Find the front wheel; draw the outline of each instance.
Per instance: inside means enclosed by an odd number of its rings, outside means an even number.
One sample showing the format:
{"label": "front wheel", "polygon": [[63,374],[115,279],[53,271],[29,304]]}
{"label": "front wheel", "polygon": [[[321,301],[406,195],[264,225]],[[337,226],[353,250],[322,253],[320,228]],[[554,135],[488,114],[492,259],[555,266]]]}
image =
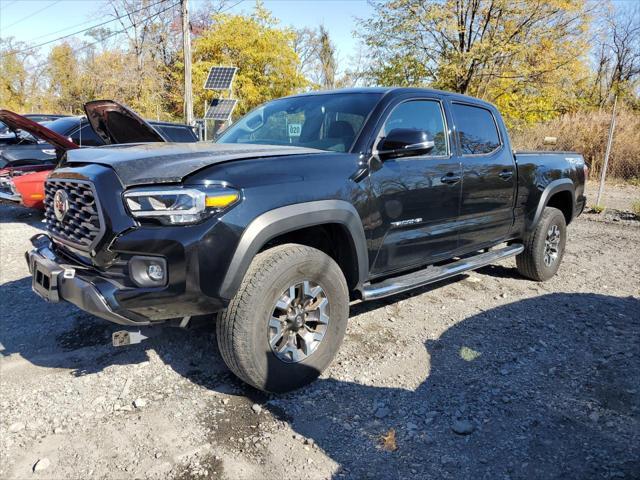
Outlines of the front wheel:
{"label": "front wheel", "polygon": [[517,268],[520,274],[533,280],[540,281],[546,281],[556,274],[564,254],[566,239],[566,223],[564,215],[560,210],[552,207],[546,207],[543,212],[536,228],[524,241],[525,250],[516,257]]}
{"label": "front wheel", "polygon": [[221,354],[228,367],[243,381],[263,391],[286,392],[303,386],[315,380],[334,358],[343,339],[348,318],[349,300],[347,284],[341,269],[332,258],[317,249],[297,244],[285,244],[262,252],[253,260],[237,293],[226,310],[217,316],[217,338]]}

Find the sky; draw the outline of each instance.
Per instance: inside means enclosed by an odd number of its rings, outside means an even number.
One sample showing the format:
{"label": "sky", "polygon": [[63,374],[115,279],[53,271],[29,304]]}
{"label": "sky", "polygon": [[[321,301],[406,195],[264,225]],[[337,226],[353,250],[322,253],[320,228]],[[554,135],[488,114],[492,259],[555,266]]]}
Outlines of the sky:
{"label": "sky", "polygon": [[[0,38],[14,37],[16,40],[35,44],[41,43],[108,20],[97,15],[102,1],[84,0],[0,0]],[[317,27],[322,22],[328,30],[337,48],[339,58],[346,60],[357,52],[358,43],[353,34],[356,27],[355,17],[368,17],[372,10],[365,0],[264,0],[265,5],[280,22],[283,26],[302,27]],[[229,13],[249,12],[255,4],[254,0],[244,0],[229,10]],[[191,9],[196,9],[205,0],[190,0]],[[46,53],[51,46],[45,46],[41,53]],[[234,5],[239,0],[228,0],[230,5]]]}

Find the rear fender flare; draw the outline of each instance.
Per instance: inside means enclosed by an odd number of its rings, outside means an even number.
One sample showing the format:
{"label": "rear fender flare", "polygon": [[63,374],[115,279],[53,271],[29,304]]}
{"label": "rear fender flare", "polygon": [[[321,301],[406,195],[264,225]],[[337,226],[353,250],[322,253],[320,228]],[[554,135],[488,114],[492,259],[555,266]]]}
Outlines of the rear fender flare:
{"label": "rear fender flare", "polygon": [[551,182],[546,186],[542,193],[534,215],[528,223],[527,228],[528,233],[536,228],[544,210],[548,203],[550,198],[557,193],[564,191],[568,191],[571,193],[572,203],[572,219],[575,215],[575,187],[572,180],[567,178],[562,179],[558,179]]}
{"label": "rear fender flare", "polygon": [[368,274],[368,255],[366,239],[361,219],[352,204],[342,200],[322,200],[291,205],[282,207],[263,213],[252,221],[242,234],[222,284],[220,293],[223,298],[230,299],[235,295],[253,259],[264,245],[274,238],[283,234],[304,228],[325,224],[335,223],[343,225],[349,233],[357,256],[358,282],[356,288],[360,288],[367,278]]}

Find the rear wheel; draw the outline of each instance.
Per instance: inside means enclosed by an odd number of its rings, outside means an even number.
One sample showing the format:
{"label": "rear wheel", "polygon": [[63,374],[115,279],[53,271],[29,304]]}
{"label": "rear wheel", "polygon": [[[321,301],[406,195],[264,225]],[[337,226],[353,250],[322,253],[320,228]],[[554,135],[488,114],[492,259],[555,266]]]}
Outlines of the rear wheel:
{"label": "rear wheel", "polygon": [[297,244],[286,244],[261,252],[251,263],[240,288],[227,309],[218,316],[217,327],[218,344],[225,363],[240,379],[261,390],[273,392],[286,392],[303,386],[313,381],[330,364],[338,350],[345,332],[348,317],[349,299],[346,281],[340,268],[333,259],[317,249]]}
{"label": "rear wheel", "polygon": [[516,257],[517,268],[520,274],[533,280],[540,281],[546,281],[555,275],[558,269],[564,253],[566,241],[566,223],[564,215],[560,210],[546,206],[536,228],[524,241],[525,250]]}

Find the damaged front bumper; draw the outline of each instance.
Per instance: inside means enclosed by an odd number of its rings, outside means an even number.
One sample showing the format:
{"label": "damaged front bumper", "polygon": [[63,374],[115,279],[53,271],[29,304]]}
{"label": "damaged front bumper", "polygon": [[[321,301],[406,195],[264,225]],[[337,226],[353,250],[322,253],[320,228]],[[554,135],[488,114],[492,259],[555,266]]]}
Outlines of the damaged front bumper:
{"label": "damaged front bumper", "polygon": [[117,285],[105,278],[97,275],[90,270],[81,266],[69,263],[55,253],[51,239],[47,235],[39,234],[31,238],[31,242],[34,248],[24,254],[32,277],[32,290],[45,300],[54,303],[64,300],[73,304],[89,313],[117,324],[133,326],[142,326],[151,324],[149,320],[132,312],[124,311],[115,298],[115,293],[118,289]]}

